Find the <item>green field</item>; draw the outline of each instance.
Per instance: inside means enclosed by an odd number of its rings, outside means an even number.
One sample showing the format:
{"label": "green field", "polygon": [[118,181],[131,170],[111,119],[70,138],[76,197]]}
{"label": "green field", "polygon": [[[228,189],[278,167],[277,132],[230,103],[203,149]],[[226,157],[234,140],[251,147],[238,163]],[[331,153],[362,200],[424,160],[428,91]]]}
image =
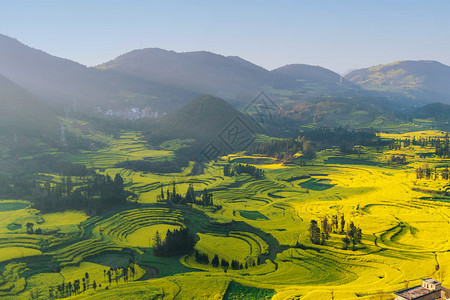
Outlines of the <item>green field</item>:
{"label": "green field", "polygon": [[[37,294],[43,299],[49,298],[50,289],[62,283],[82,278],[87,271],[91,280],[103,284],[94,292],[92,287],[75,298],[101,299],[331,299],[332,292],[335,299],[390,299],[393,291],[418,284],[421,278],[434,277],[450,287],[450,243],[447,238],[450,227],[450,204],[418,190],[444,190],[450,183],[441,179],[416,180],[414,167],[426,163],[433,166],[446,166],[450,160],[419,154],[432,151],[415,145],[397,151],[385,149],[383,153],[367,148],[359,158],[356,154],[343,156],[335,149],[324,150],[306,166],[284,165],[272,158],[232,155],[209,163],[203,175],[189,176],[191,165],[180,174],[153,174],[115,168],[115,163],[129,159],[171,159],[173,150],[151,150],[136,132],[123,132],[119,138],[100,136],[96,137],[108,146],[104,149],[73,154],[58,154],[96,169],[101,174],[122,174],[127,188],[139,195],[139,202],[107,210],[100,216],[88,216],[79,210],[44,214],[32,208],[29,202],[12,199],[0,200],[0,299],[29,299]],[[228,260],[236,259],[247,267],[239,271],[197,263],[193,255],[167,258],[154,256],[151,248],[156,231],[165,234],[167,229],[186,228],[197,235],[196,249],[212,258],[215,254]],[[311,244],[308,231],[310,221],[341,214],[363,230],[362,244],[353,249],[343,250],[342,235],[333,232],[324,245]],[[190,183],[198,192],[205,188],[214,194],[214,203],[222,207],[216,210],[194,205],[177,205],[155,202],[161,186],[170,189],[175,181],[177,192],[185,193]],[[223,164],[228,163],[249,163],[265,170],[265,178],[257,179],[245,174],[231,177],[223,177]],[[136,272],[132,280],[108,285],[104,271],[126,265],[131,257],[135,258]],[[386,163],[390,154],[408,154],[408,165],[392,166]],[[44,232],[40,235],[27,233],[27,222],[32,222]],[[189,141],[178,140],[162,145],[167,149],[179,148]],[[53,180],[59,180],[58,174],[45,174]],[[427,131],[416,135],[433,135],[437,132]],[[386,134],[384,138],[400,137]]]}

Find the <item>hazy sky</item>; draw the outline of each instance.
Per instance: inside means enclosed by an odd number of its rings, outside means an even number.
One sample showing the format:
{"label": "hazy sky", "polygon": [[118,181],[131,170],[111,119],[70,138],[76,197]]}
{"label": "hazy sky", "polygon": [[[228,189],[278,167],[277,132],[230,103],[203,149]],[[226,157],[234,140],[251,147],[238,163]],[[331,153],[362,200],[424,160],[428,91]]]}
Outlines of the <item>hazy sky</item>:
{"label": "hazy sky", "polygon": [[338,72],[405,59],[432,59],[450,65],[450,1],[421,0],[347,0],[322,1],[318,0],[300,1],[210,1],[90,0],[18,0],[10,1],[0,0],[0,33],[13,37],[26,44],[57,56],[68,58],[89,66],[102,63],[131,50],[143,47],[157,47],[178,51],[205,50],[225,55],[237,55],[269,69],[292,63],[303,63],[322,66]]}

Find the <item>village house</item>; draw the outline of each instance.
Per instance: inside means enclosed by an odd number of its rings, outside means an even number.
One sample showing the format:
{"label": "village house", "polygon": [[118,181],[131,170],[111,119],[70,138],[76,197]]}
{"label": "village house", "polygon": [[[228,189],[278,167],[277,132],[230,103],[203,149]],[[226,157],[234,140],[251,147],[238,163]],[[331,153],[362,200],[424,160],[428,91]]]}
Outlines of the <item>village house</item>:
{"label": "village house", "polygon": [[423,285],[410,288],[400,291],[393,293],[397,296],[394,300],[413,300],[415,299],[426,300],[445,299],[443,294],[441,282],[431,278],[421,280]]}

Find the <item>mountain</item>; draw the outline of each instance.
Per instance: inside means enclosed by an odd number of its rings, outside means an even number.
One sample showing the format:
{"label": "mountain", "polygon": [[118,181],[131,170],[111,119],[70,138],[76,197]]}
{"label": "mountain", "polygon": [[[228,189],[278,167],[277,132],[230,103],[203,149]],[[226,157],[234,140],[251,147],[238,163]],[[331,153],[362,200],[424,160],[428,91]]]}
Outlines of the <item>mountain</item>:
{"label": "mountain", "polygon": [[0,75],[0,135],[3,136],[11,137],[15,134],[30,136],[39,136],[47,132],[49,129],[53,130],[58,127],[58,122],[53,111],[50,110],[45,103],[27,91],[6,78]]}
{"label": "mountain", "polygon": [[231,123],[238,118],[241,125],[244,123],[246,127],[253,132],[259,131],[254,121],[244,114],[240,112],[224,100],[216,97],[204,95],[199,97],[178,109],[164,116],[157,121],[155,126],[152,130],[152,139],[160,142],[165,140],[176,139],[194,139],[198,142],[203,144],[208,143],[219,138],[221,133],[228,128]]}
{"label": "mountain", "polygon": [[350,82],[338,74],[332,71],[322,67],[303,64],[291,64],[272,70],[271,73],[278,77],[273,87],[275,89],[292,91],[294,97],[309,98],[319,96],[355,96],[361,94],[361,90],[357,85]]}
{"label": "mountain", "polygon": [[61,107],[76,104],[80,109],[89,110],[96,106],[111,107],[144,106],[168,106],[164,101],[172,100],[171,105],[178,102],[182,102],[186,96],[190,97],[194,94],[146,81],[96,69],[87,67],[72,61],[50,55],[44,52],[27,46],[14,39],[0,34],[0,74],[6,77],[49,103],[56,104]]}
{"label": "mountain", "polygon": [[355,70],[346,75],[345,78],[365,88],[394,93],[404,94],[421,102],[441,102],[450,103],[450,67],[435,61],[424,61],[400,61],[384,65],[381,65],[363,69]]}
{"label": "mountain", "polygon": [[340,84],[353,86],[355,85],[343,78],[338,74],[332,71],[322,67],[303,64],[291,64],[272,70],[272,73],[280,74],[288,76],[298,81],[320,82],[324,84]]}
{"label": "mountain", "polygon": [[269,71],[236,57],[227,57],[209,52],[203,51],[179,53],[156,48],[149,48],[129,52],[97,67],[98,69],[114,71],[118,73],[167,85],[176,86],[203,94],[209,94],[229,100],[239,100],[244,101],[252,98],[265,86],[269,85],[271,81],[271,75]]}

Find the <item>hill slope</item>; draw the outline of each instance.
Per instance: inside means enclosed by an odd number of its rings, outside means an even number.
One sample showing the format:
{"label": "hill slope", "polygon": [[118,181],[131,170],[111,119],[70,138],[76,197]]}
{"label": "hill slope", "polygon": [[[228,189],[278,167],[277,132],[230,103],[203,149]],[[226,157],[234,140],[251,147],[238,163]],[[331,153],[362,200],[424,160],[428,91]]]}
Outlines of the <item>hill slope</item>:
{"label": "hill slope", "polygon": [[430,102],[440,101],[450,103],[450,67],[435,61],[401,61],[367,68],[353,71],[346,75],[345,78],[366,88],[392,92],[398,92],[423,101]]}
{"label": "hill slope", "polygon": [[437,121],[442,121],[449,122],[450,118],[450,105],[441,103],[431,103],[419,108],[415,111],[415,116],[419,118],[433,118]]}
{"label": "hill slope", "polygon": [[[262,131],[251,118],[235,109],[235,108],[222,99],[211,96],[201,96],[173,112],[168,114],[150,126],[149,131],[147,135],[151,143],[159,144],[165,141],[178,139],[187,141],[190,138],[189,147],[179,152],[187,159],[192,160],[202,155],[201,152],[211,143],[222,152],[226,152],[243,150],[253,139],[256,134]],[[235,131],[239,131],[240,135],[234,136]]]}
{"label": "hill slope", "polygon": [[19,133],[23,135],[34,136],[40,135],[45,131],[58,125],[58,122],[52,111],[39,99],[30,93],[4,77],[0,75],[0,131],[1,135],[11,136],[15,133]]}
{"label": "hill slope", "polygon": [[176,89],[166,87],[146,81],[96,69],[87,67],[72,61],[53,56],[25,45],[16,40],[0,34],[0,74],[4,76],[28,90],[32,93],[51,103],[63,106],[71,105],[75,100],[78,107],[88,110],[95,106],[116,107],[133,105],[140,106],[150,103],[150,106],[159,104],[171,98],[173,102],[181,101],[186,95],[191,96],[193,95]]}

